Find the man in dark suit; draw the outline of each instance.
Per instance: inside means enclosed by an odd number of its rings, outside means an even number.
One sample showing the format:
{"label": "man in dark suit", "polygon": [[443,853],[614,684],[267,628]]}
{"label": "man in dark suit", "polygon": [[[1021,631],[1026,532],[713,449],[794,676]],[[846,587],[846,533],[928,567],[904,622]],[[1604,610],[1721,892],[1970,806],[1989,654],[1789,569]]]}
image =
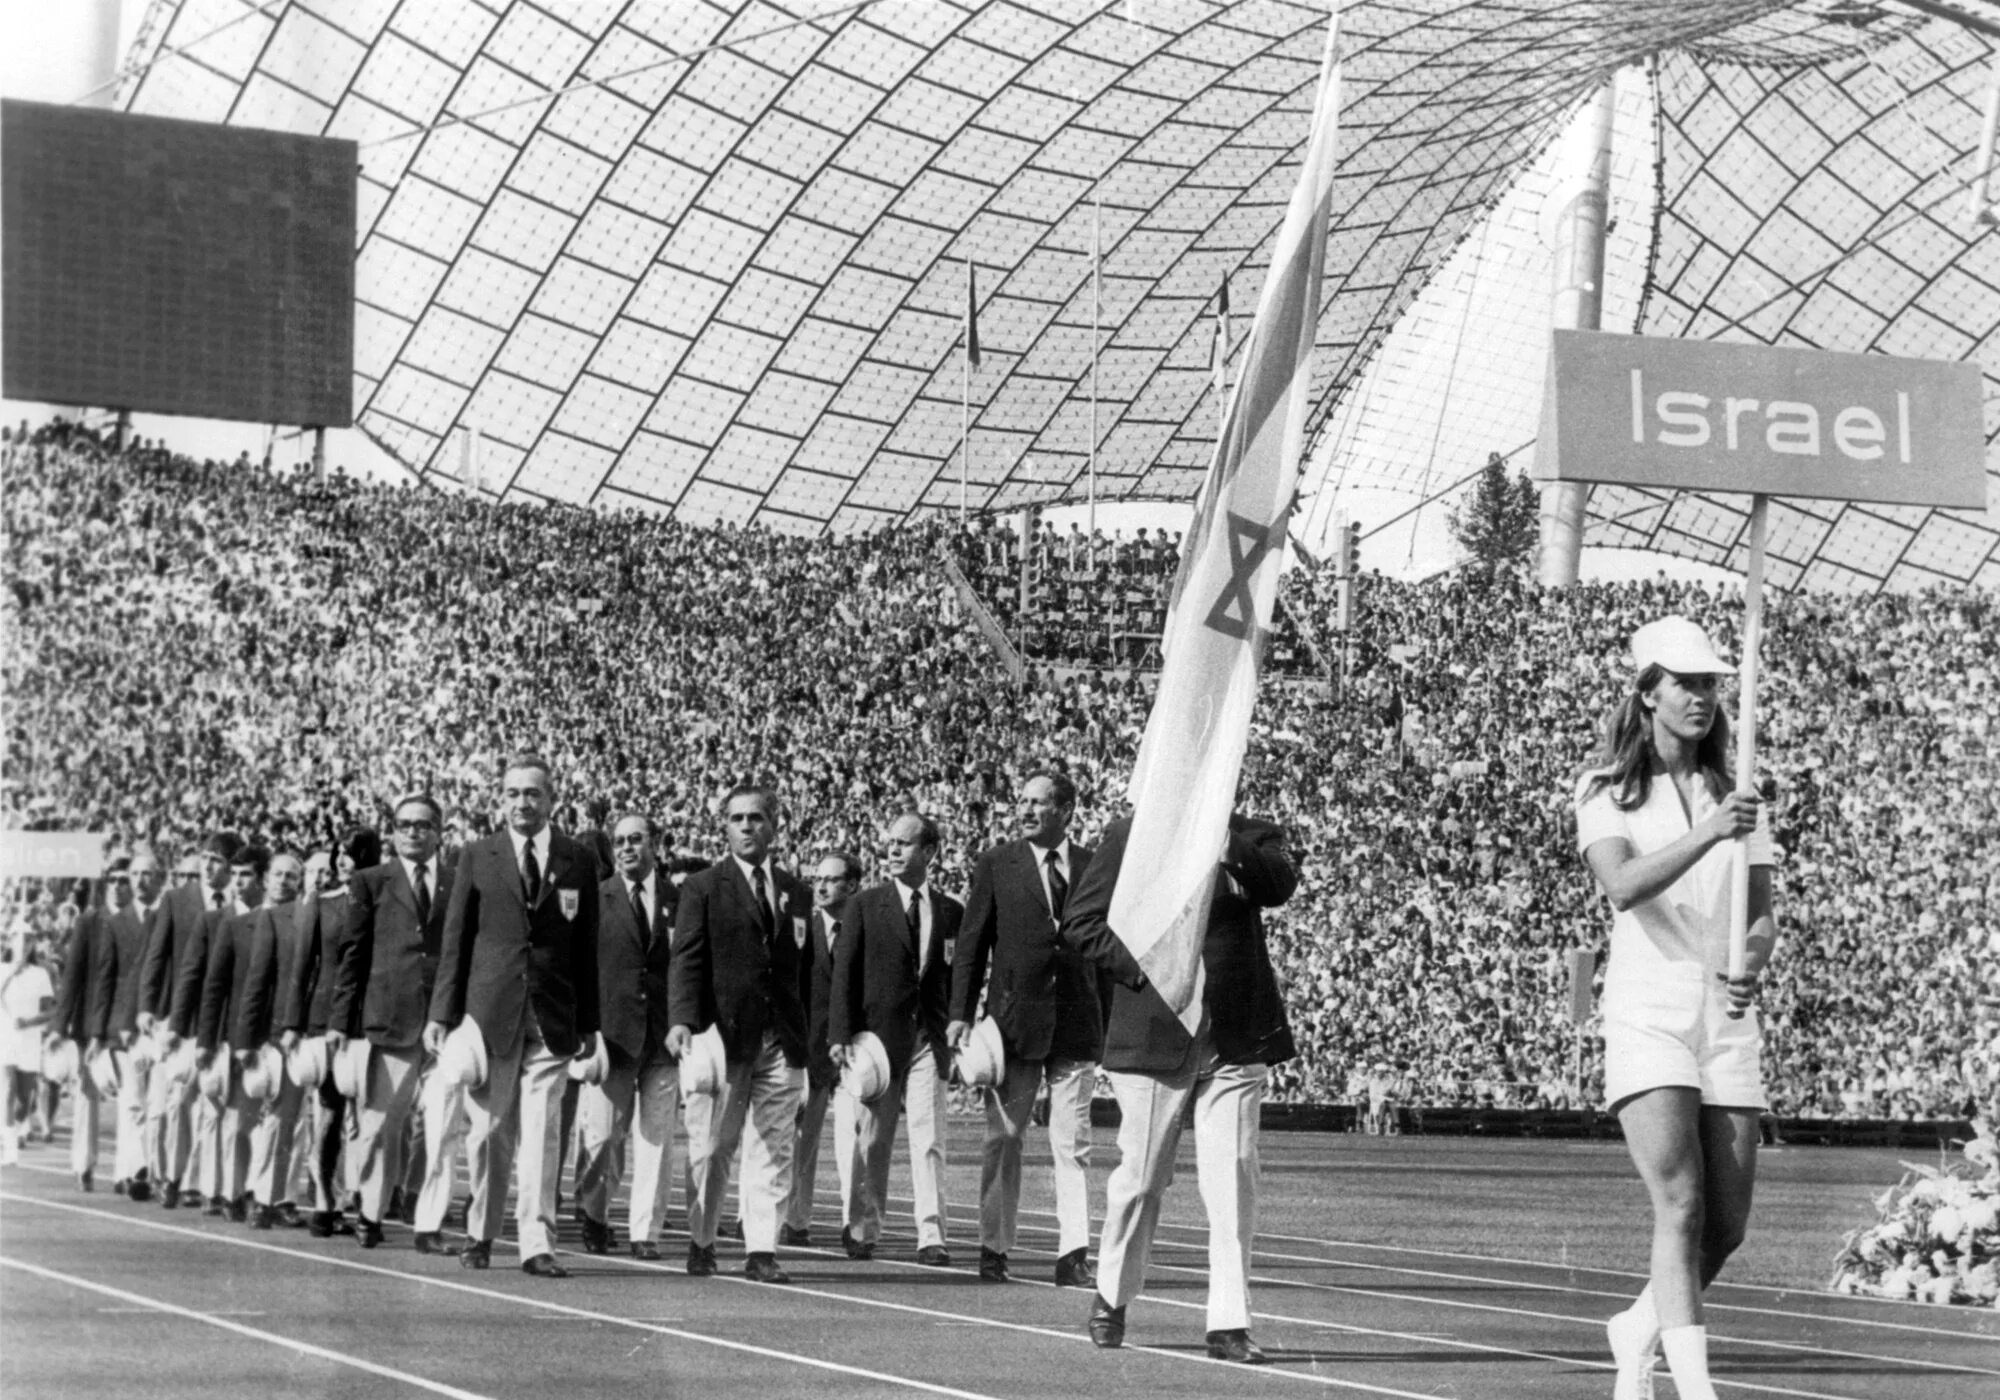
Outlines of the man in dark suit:
{"label": "man in dark suit", "polygon": [[[73,1041],[78,1048],[79,1073],[75,1083],[71,1143],[71,1167],[81,1191],[92,1192],[99,1150],[102,1099],[88,1062],[107,1044],[111,1009],[109,987],[117,954],[109,900],[96,900],[80,913],[66,940],[61,957],[61,972],[47,1034]],[[104,887],[130,905],[129,861],[121,858],[108,863],[103,879]]]}
{"label": "man in dark suit", "polygon": [[[154,1066],[147,1108],[147,1147],[153,1177],[161,1184],[161,1205],[171,1210],[180,1204],[182,1178],[195,1163],[195,1144],[213,1136],[216,1120],[212,1109],[199,1099],[193,1075],[177,1072],[169,1056],[191,1029],[207,954],[206,922],[224,908],[232,858],[243,842],[234,832],[213,833],[201,846],[199,881],[177,885],[161,901],[152,919],[141,975],[137,1021],[140,1032],[153,1034],[162,1059]],[[193,967],[188,986],[191,996],[183,996],[184,968]]]}
{"label": "man in dark suit", "polygon": [[[361,1033],[357,1023],[331,1024],[333,993],[347,914],[347,884],[355,871],[380,864],[380,836],[371,829],[359,828],[347,833],[332,854],[316,853],[308,863],[308,894],[302,905],[299,958],[291,968],[280,1015],[280,1047],[289,1055],[305,1037],[322,1037],[335,1028],[346,1037]],[[347,1100],[334,1081],[329,1048],[328,1065],[312,1100],[311,1162],[313,1209],[307,1226],[315,1238],[354,1233],[342,1210],[347,1191],[342,1189],[341,1177],[358,1193],[358,1151],[350,1140],[354,1127]],[[339,1173],[344,1150],[348,1169]]]}
{"label": "man in dark suit", "polygon": [[111,957],[96,964],[91,996],[107,1008],[104,1022],[110,1047],[119,1071],[114,1190],[139,1202],[148,1199],[152,1191],[145,1139],[146,1106],[152,1070],[150,1062],[131,1053],[138,1034],[138,1015],[144,962],[150,927],[163,893],[164,873],[151,849],[141,848],[126,862],[125,879],[112,878],[106,922],[112,933]]}
{"label": "man in dark suit", "polygon": [[946,1033],[954,1048],[968,1038],[984,983],[987,1010],[999,1027],[1006,1057],[1004,1081],[984,1091],[987,1128],[981,1179],[981,1279],[1006,1282],[1020,1199],[1024,1131],[1043,1082],[1049,1084],[1049,1130],[1059,1234],[1055,1279],[1059,1286],[1090,1287],[1088,1168],[1091,1143],[1091,1100],[1103,1041],[1099,970],[1062,942],[1058,929],[1068,895],[1086,869],[1093,852],[1067,838],[1077,799],[1075,785],[1064,774],[1035,773],[1021,789],[1022,838],[983,852],[975,866],[953,970],[952,1019]]}
{"label": "man in dark suit", "polygon": [[871,1257],[886,1204],[892,1144],[898,1117],[907,1114],[919,1263],[941,1267],[950,1264],[944,1191],[947,1027],[953,951],[963,914],[962,905],[928,885],[928,872],[940,845],[940,831],[929,817],[910,812],[894,820],[885,835],[887,880],[854,896],[835,951],[829,1014],[830,1054],[844,1066],[852,1038],[866,1030],[878,1036],[887,1052],[891,1082],[879,1099],[857,1105],[857,1152],[862,1167],[844,1206],[843,1242],[852,1257]]}
{"label": "man in dark suit", "polygon": [[[357,1026],[370,1045],[367,1071],[362,1079],[356,1144],[360,1176],[359,1241],[364,1250],[377,1247],[383,1239],[382,1224],[393,1189],[403,1181],[406,1141],[424,1080],[424,1032],[435,983],[445,920],[455,878],[439,859],[442,811],[431,797],[417,793],[398,802],[393,815],[393,857],[350,877],[328,1019],[328,1055],[342,1053],[350,1026]],[[434,1217],[419,1221],[415,1243],[420,1253],[446,1253],[439,1233],[450,1190],[452,1164],[448,1150],[441,1161],[429,1158],[424,1193],[433,1207]]]}
{"label": "man in dark suit", "polygon": [[780,1233],[781,1245],[811,1246],[810,1223],[813,1209],[820,1149],[829,1104],[834,1107],[836,1163],[843,1202],[852,1186],[856,1138],[855,1104],[839,1085],[839,1075],[829,1052],[829,1000],[833,954],[848,902],[859,888],[862,872],[859,860],[846,852],[830,852],[819,861],[812,879],[814,908],[809,927],[810,953],[806,994],[809,1048],[806,1093],[800,1110],[795,1138],[792,1184]]}
{"label": "man in dark suit", "polygon": [[1121,1109],[1120,1162],[1109,1181],[1089,1331],[1099,1348],[1123,1345],[1126,1304],[1141,1291],[1162,1195],[1171,1181],[1184,1109],[1192,1097],[1199,1183],[1209,1223],[1207,1342],[1210,1357],[1261,1365],[1267,1358],[1249,1337],[1248,1276],[1258,1188],[1257,1140],[1268,1068],[1297,1053],[1270,959],[1260,911],[1289,901],[1299,880],[1283,827],[1233,815],[1210,906],[1202,950],[1203,1010],[1197,1034],[1191,1036],[1108,921],[1132,819],[1114,821],[1071,897],[1062,928],[1063,938],[1114,980],[1102,1060]]}
{"label": "man in dark suit", "polygon": [[658,1260],[657,1238],[665,1217],[671,1174],[671,1145],[680,1100],[678,1067],[664,1047],[670,1016],[668,981],[677,890],[658,866],[655,847],[659,836],[650,817],[636,812],[619,815],[610,826],[614,873],[601,883],[598,964],[601,1028],[608,1065],[603,1082],[581,1086],[577,1117],[576,1194],[585,1250],[602,1255],[614,1242],[609,1221],[610,1201],[624,1178],[629,1153],[633,1175],[626,1219],[630,1250],[637,1259]]}
{"label": "man in dark suit", "polygon": [[488,1268],[492,1242],[501,1230],[517,1141],[526,1144],[519,1163],[518,1239],[523,1271],[539,1277],[567,1277],[554,1255],[560,1107],[568,1059],[593,1055],[599,1027],[598,984],[599,890],[592,852],[549,828],[554,796],[549,764],[537,755],[523,753],[508,759],[501,794],[508,829],[463,847],[450,888],[425,1046],[438,1055],[450,1030],[468,1016],[482,1035],[488,1063],[486,1080],[466,1093],[467,1149],[473,1192],[462,1266]]}
{"label": "man in dark suit", "polygon": [[671,960],[669,1052],[678,1060],[688,1054],[696,1034],[716,1025],[724,1046],[726,1070],[719,1092],[690,1094],[685,1105],[689,1147],[689,1274],[706,1277],[716,1271],[714,1248],[730,1166],[741,1142],[744,1148],[739,1192],[748,1278],[766,1282],[790,1282],[776,1258],[778,1220],[791,1189],[793,1140],[807,1054],[807,1023],[801,987],[808,984],[810,898],[804,885],[770,858],[779,823],[776,795],[763,787],[739,786],[727,794],[722,818],[729,854],[709,868],[688,877],[681,888]]}
{"label": "man in dark suit", "polygon": [[235,1063],[225,1066],[227,1084],[216,1106],[219,1112],[216,1193],[231,1220],[246,1220],[251,1137],[267,1106],[247,1092],[243,1071],[258,1048],[266,1043],[274,1000],[257,976],[275,966],[274,951],[259,945],[266,878],[273,857],[267,849],[252,843],[241,848],[232,862],[232,903],[213,924],[200,996],[195,1035],[204,1069],[218,1055],[230,1056]]}
{"label": "man in dark suit", "polygon": [[[254,1025],[261,1037],[258,1045],[277,1043],[283,1029],[281,1012],[305,936],[311,932],[300,927],[304,864],[297,855],[287,851],[272,858],[265,905],[260,911],[252,945],[256,958],[250,970]],[[306,1225],[291,1195],[295,1142],[304,1099],[303,1088],[287,1073],[251,1133],[249,1191],[258,1204],[253,1224],[263,1230],[281,1223],[292,1229]],[[238,1051],[246,1048],[232,1040]]]}

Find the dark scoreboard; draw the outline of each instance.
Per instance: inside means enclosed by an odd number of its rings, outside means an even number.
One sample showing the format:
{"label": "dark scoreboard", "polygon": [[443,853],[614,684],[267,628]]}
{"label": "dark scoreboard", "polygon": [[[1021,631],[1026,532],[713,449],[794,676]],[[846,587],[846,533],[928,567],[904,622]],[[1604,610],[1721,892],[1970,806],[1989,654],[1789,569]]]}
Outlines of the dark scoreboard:
{"label": "dark scoreboard", "polygon": [[352,424],[357,149],[354,142],[67,106],[7,101],[0,104],[0,378],[9,399],[307,426],[346,427]]}

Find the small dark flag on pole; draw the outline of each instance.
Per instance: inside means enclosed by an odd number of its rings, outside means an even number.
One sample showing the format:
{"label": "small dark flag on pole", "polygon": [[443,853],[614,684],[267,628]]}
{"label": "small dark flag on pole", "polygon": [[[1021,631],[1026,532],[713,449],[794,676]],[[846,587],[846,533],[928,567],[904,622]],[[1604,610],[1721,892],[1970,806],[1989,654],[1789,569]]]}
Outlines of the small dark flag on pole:
{"label": "small dark flag on pole", "polygon": [[968,261],[966,265],[967,277],[966,289],[965,334],[966,357],[971,365],[979,366],[981,358],[977,323],[975,273],[974,265]]}

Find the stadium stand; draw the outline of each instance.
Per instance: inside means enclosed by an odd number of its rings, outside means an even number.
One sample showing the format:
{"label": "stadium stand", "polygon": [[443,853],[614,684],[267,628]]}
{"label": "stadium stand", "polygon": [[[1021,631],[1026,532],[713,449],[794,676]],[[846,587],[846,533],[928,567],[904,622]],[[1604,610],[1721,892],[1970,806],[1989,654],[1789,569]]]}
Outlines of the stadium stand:
{"label": "stadium stand", "polygon": [[[714,805],[737,778],[764,775],[785,794],[792,860],[835,846],[872,851],[884,816],[909,806],[935,813],[948,831],[941,882],[962,890],[973,854],[996,838],[1026,773],[1059,762],[1083,790],[1085,838],[1115,815],[1148,706],[1149,676],[1107,659],[1087,629],[1044,628],[1024,684],[1008,685],[937,556],[950,537],[938,526],[817,540],[562,507],[494,506],[449,493],[196,462],[145,443],[116,452],[89,430],[61,423],[6,434],[6,824],[88,828],[178,849],[215,824],[297,849],[323,846],[351,823],[380,825],[398,793],[427,787],[447,805],[454,842],[485,829],[496,760],[515,746],[540,747],[562,770],[562,825],[586,830],[627,804],[654,811],[676,850],[712,853]],[[1242,805],[1290,823],[1310,878],[1273,927],[1303,1055],[1272,1078],[1278,1100],[1540,1110],[1595,1102],[1598,1044],[1569,1025],[1566,953],[1602,945],[1609,924],[1575,855],[1568,781],[1594,746],[1591,719],[1620,680],[1624,639],[1641,619],[1684,610],[1734,647],[1738,599],[1665,579],[1552,593],[1508,575],[1399,584],[1366,577],[1342,687],[1275,677],[1265,687],[1244,775]],[[2000,970],[2000,865],[1996,863],[2000,631],[1991,594],[1958,591],[1874,596],[1783,595],[1767,614],[1764,756],[1781,846],[1781,947],[1764,998],[1774,1110],[1802,1117],[1954,1118],[1996,1099],[2000,1052],[1978,1000]],[[1169,584],[1171,545],[1129,539],[1063,564],[1046,609]],[[990,528],[952,544],[994,614],[1029,630],[1004,535]],[[1288,575],[1287,602],[1313,655],[1339,660],[1331,578],[1302,567]],[[43,891],[14,914],[44,938],[60,934],[61,894]]]}

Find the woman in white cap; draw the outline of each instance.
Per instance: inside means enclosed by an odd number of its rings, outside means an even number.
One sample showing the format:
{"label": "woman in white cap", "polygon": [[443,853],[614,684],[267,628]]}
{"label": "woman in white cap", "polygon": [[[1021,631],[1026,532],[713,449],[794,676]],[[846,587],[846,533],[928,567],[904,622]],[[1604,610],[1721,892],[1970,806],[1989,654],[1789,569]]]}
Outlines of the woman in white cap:
{"label": "woman in white cap", "polygon": [[[1738,786],[1730,773],[1728,724],[1719,701],[1722,678],[1733,673],[1697,623],[1673,616],[1641,626],[1632,636],[1634,683],[1607,721],[1601,753],[1579,782],[1576,800],[1579,848],[1615,911],[1604,991],[1605,1092],[1653,1204],[1650,1282],[1630,1309],[1613,1317],[1607,1327],[1617,1369],[1616,1400],[1649,1398],[1656,1348],[1664,1351],[1681,1400],[1712,1400],[1700,1294],[1743,1238],[1751,1203],[1763,1092],[1759,1030],[1752,1004],[1775,938],[1771,907],[1772,846],[1755,796]],[[1750,917],[1746,972],[1734,980],[1727,976],[1732,894],[1732,842],[1749,837]]]}

